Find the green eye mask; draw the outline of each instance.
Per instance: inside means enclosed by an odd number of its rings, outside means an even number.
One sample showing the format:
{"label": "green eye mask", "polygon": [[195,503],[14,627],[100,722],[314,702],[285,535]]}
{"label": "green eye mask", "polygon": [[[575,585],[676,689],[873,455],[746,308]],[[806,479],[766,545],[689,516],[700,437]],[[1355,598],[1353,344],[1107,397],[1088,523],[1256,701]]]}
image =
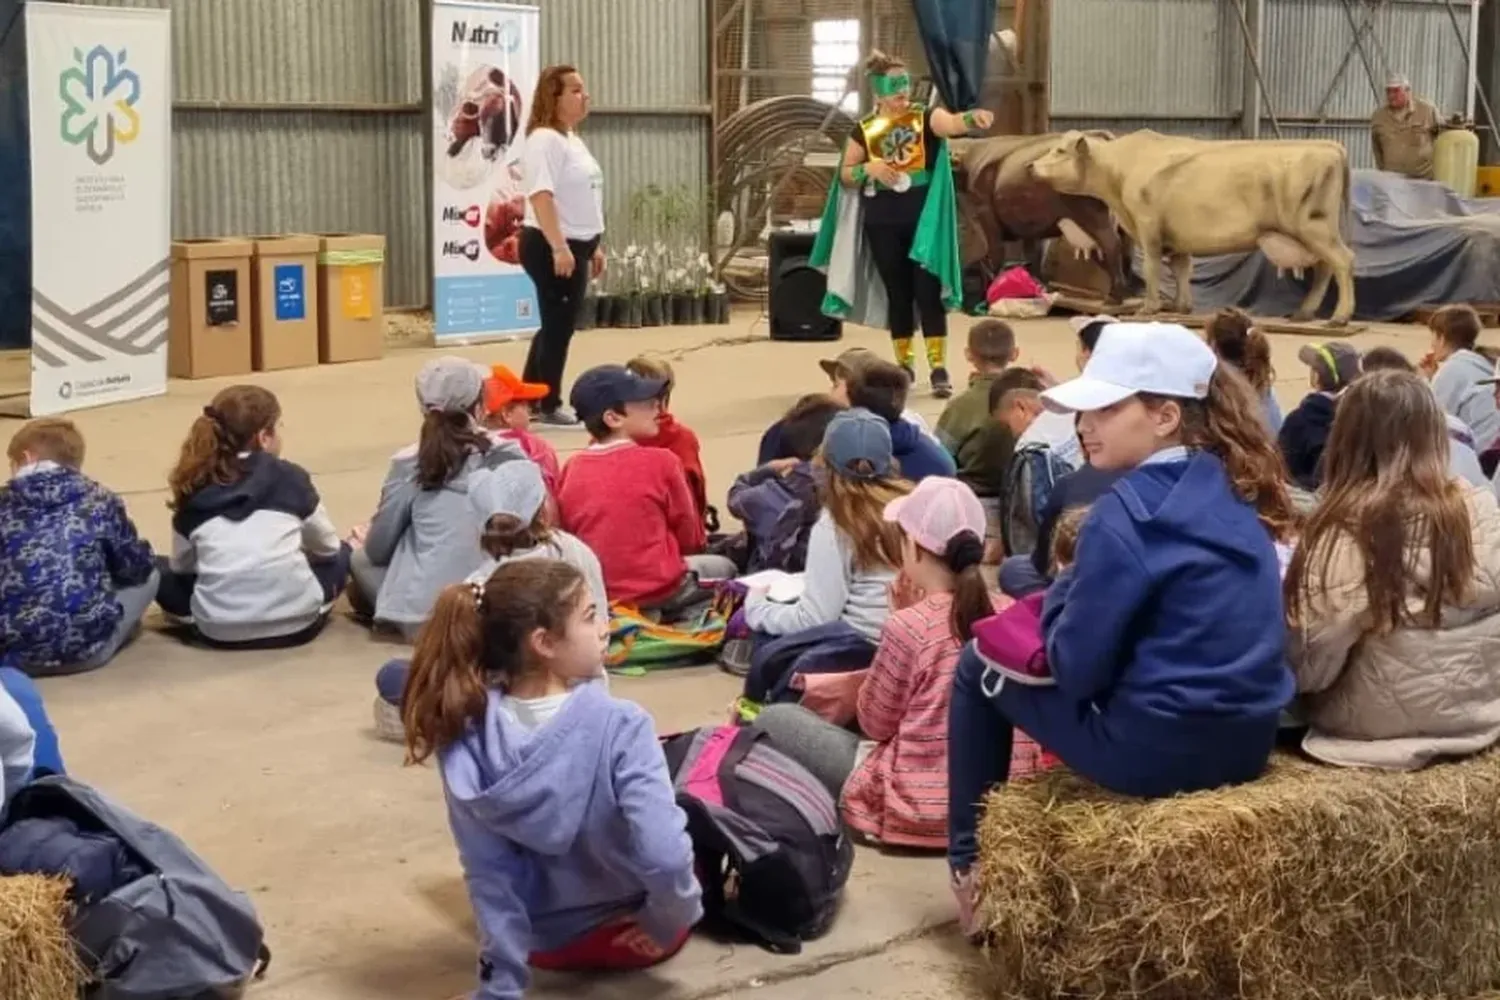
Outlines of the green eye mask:
{"label": "green eye mask", "polygon": [[871,74],[870,79],[873,95],[880,99],[886,99],[909,93],[910,87],[910,75],[904,72],[884,74]]}

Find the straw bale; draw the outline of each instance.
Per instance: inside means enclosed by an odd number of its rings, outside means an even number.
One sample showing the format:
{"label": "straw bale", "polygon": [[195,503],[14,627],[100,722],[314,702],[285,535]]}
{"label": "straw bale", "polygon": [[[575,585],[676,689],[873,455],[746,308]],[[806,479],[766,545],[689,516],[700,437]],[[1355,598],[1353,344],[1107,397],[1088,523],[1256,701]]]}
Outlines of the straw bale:
{"label": "straw bale", "polygon": [[0,997],[4,1000],[77,1000],[81,981],[81,970],[68,929],[72,909],[67,897],[68,883],[64,880],[38,876],[0,877]]}
{"label": "straw bale", "polygon": [[1279,754],[1266,777],[1250,785],[1153,802],[1122,799],[1062,771],[998,790],[989,799],[981,825],[977,878],[994,996],[1034,1000],[1068,997],[1168,1000],[1368,1000],[1372,998],[1469,997],[1500,988],[1500,752],[1411,774],[1376,773],[1328,768]]}

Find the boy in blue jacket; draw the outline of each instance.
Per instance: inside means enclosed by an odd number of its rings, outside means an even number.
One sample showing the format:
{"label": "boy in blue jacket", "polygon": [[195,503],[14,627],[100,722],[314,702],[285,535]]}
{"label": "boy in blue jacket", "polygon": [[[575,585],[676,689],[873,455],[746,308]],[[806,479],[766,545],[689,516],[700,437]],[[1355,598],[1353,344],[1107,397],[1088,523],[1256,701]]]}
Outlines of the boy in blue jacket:
{"label": "boy in blue jacket", "polygon": [[990,788],[1005,780],[1015,726],[1083,776],[1119,794],[1155,798],[1249,781],[1261,774],[1275,743],[1279,715],[1293,695],[1293,679],[1286,665],[1284,616],[1275,541],[1288,537],[1296,520],[1255,392],[1192,332],[1175,324],[1133,323],[1107,326],[1081,376],[1045,392],[1043,399],[1053,410],[1080,413],[1079,429],[1093,465],[1125,473],[1094,505],[1078,539],[1076,562],[1061,573],[1046,595],[1041,623],[1054,686],[1009,684],[970,647],[960,661],[950,704],[950,862],[962,920],[972,932],[972,884],[977,810]]}
{"label": "boy in blue jacket", "polygon": [[903,369],[891,362],[876,361],[851,373],[845,385],[848,407],[868,409],[886,421],[890,427],[893,452],[903,478],[916,483],[928,476],[956,477],[957,467],[954,458],[939,442],[902,417],[911,380]]}
{"label": "boy in blue jacket", "polygon": [[120,497],[81,473],[85,442],[71,420],[44,417],[24,424],[8,445],[12,477],[0,493],[0,647],[17,666],[32,676],[78,673],[103,666],[131,639],[156,595],[158,578],[149,544],[140,539]]}

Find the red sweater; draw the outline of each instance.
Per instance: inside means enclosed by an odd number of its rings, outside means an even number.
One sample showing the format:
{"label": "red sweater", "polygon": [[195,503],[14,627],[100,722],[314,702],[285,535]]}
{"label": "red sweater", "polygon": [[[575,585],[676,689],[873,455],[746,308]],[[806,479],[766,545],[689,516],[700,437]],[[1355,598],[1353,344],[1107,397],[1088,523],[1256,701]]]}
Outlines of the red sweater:
{"label": "red sweater", "polygon": [[572,456],[563,469],[558,494],[563,529],[581,539],[599,558],[609,600],[627,604],[648,603],[670,596],[680,585],[687,568],[683,555],[701,551],[706,541],[703,520],[694,516],[694,504],[678,460],[663,450],[640,447],[631,441],[591,447]]}
{"label": "red sweater", "polygon": [[650,439],[642,439],[638,443],[646,447],[663,449],[672,453],[679,459],[690,491],[700,524],[705,522],[707,507],[706,478],[701,459],[701,445],[696,435],[690,428],[676,421],[672,414],[663,412],[659,418],[658,433]]}

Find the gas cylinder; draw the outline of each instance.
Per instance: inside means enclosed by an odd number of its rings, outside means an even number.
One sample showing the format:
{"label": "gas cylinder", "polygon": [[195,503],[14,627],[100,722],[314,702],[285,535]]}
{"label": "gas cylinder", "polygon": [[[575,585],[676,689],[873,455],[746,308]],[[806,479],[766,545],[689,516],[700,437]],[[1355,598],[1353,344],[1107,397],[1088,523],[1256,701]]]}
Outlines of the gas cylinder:
{"label": "gas cylinder", "polygon": [[1433,158],[1435,180],[1444,183],[1462,197],[1469,198],[1474,196],[1476,188],[1480,143],[1476,133],[1466,129],[1449,129],[1440,133],[1435,140]]}

